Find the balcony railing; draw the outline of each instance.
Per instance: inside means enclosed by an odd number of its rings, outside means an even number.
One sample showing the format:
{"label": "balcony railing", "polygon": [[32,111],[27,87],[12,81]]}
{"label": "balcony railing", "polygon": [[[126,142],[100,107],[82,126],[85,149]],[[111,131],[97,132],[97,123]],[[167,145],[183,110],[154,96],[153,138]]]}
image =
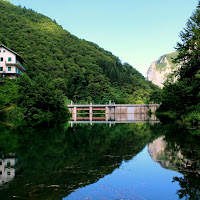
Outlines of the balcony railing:
{"label": "balcony railing", "polygon": [[26,71],[24,66],[18,61],[17,60],[17,64],[25,71]]}
{"label": "balcony railing", "polygon": [[6,63],[8,62],[5,63],[7,67],[8,66],[15,66],[19,67],[22,71],[26,71],[24,66],[18,61],[15,63]]}

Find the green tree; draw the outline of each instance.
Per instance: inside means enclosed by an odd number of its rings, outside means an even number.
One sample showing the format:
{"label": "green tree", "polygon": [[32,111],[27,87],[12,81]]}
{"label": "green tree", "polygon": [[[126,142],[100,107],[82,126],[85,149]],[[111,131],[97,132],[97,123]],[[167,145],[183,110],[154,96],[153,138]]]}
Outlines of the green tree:
{"label": "green tree", "polygon": [[64,84],[62,79],[57,79],[52,82],[49,82],[49,81],[45,76],[40,74],[33,80],[32,80],[25,74],[18,79],[19,89],[19,94],[18,105],[23,109],[23,113],[26,120],[31,123],[40,123],[41,121],[48,120],[46,121],[51,120],[54,116],[59,114],[67,116],[68,112],[66,106],[64,106],[65,98],[63,91],[66,87],[66,85]]}
{"label": "green tree", "polygon": [[0,88],[0,109],[7,107],[14,103],[16,103],[16,102],[18,98],[18,85],[16,84],[16,80],[10,79],[4,79],[4,81],[5,82],[1,83]]}

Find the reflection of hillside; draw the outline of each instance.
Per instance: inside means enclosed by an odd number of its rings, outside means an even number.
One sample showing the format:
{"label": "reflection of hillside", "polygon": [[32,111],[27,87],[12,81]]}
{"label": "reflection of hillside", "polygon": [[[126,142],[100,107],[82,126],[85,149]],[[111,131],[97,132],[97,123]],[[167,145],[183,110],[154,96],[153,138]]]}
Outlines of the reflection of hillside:
{"label": "reflection of hillside", "polygon": [[[200,187],[199,189],[200,183],[200,143],[199,136],[191,135],[184,129],[178,129],[174,126],[170,126],[165,135],[165,137],[161,137],[149,145],[149,153],[153,159],[155,161],[161,164],[161,166],[167,169],[179,171],[183,174],[183,177],[174,177],[173,182],[178,182],[181,188],[177,193],[180,199],[191,199],[200,200]],[[159,150],[154,150],[157,149]]]}
{"label": "reflection of hillside", "polygon": [[155,136],[151,135],[150,124],[119,124],[110,128],[108,126],[95,124],[94,126],[75,126],[65,131],[62,127],[48,129],[36,130],[32,129],[24,130],[20,130],[20,134],[17,153],[22,161],[23,165],[19,174],[12,182],[12,184],[7,188],[0,190],[0,196],[4,197],[5,200],[12,199],[12,196],[17,196],[18,198],[31,200],[35,199],[40,200],[48,199],[57,200],[62,198],[78,188],[91,184],[97,181],[101,178],[111,173],[120,166],[123,160],[129,160],[143,149],[145,145],[151,141]]}
{"label": "reflection of hillside", "polygon": [[183,130],[171,129],[169,133],[157,139],[150,144],[149,145],[149,153],[153,160],[158,163],[164,168],[177,171],[182,173],[184,177],[174,177],[173,182],[178,182],[181,188],[177,193],[180,199],[191,199],[200,200],[200,191],[199,187],[200,183],[200,141],[198,136],[193,136]]}
{"label": "reflection of hillside", "polygon": [[161,137],[155,140],[151,143],[149,145],[148,149],[149,153],[154,161],[156,162],[158,159],[158,157],[162,156],[163,152],[165,149],[166,144],[163,140],[164,136]]}
{"label": "reflection of hillside", "polygon": [[168,148],[170,147],[166,141],[164,141],[165,136],[163,136],[150,143],[148,149],[150,155],[154,161],[160,163],[161,166],[167,169],[179,171],[186,171],[191,172],[200,173],[199,169],[200,165],[199,161],[195,160],[192,159],[185,156],[183,156],[182,151],[179,145],[175,143],[174,144],[173,148]]}

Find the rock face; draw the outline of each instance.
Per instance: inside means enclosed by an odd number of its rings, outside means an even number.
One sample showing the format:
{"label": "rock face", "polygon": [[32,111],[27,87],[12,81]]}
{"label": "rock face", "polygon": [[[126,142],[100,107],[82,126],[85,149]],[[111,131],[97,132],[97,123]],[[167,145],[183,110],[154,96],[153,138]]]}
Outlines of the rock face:
{"label": "rock face", "polygon": [[147,79],[156,85],[157,85],[162,88],[164,87],[164,83],[167,79],[167,77],[175,71],[177,71],[180,66],[181,65],[175,64],[172,61],[172,59],[176,57],[178,53],[177,52],[173,52],[175,53],[166,54],[162,56],[156,61],[152,63],[147,72]]}

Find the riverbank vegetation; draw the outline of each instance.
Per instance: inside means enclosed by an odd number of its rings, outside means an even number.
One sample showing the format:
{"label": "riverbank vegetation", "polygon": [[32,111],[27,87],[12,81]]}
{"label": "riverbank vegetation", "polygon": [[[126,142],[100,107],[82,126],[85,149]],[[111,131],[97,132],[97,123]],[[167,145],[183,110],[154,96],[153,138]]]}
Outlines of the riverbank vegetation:
{"label": "riverbank vegetation", "polygon": [[66,98],[64,94],[65,86],[61,79],[55,79],[50,82],[42,75],[38,76],[32,80],[25,73],[24,75],[15,80],[5,79],[3,84],[0,87],[0,102],[1,106],[0,115],[0,120],[8,122],[11,124],[18,125],[28,124],[33,125],[39,124],[42,122],[50,122],[52,119],[67,120],[69,116],[69,112],[65,105]]}
{"label": "riverbank vegetation", "polygon": [[162,94],[162,104],[157,112],[161,114],[165,112],[169,116],[171,116],[171,118],[181,120],[187,127],[192,128],[200,128],[200,28],[200,1],[196,11],[192,15],[188,21],[186,27],[180,34],[180,37],[182,41],[181,43],[178,43],[176,48],[179,52],[177,57],[174,61],[182,66],[179,70],[176,75],[179,79],[175,82],[168,80],[168,81],[163,89]]}

